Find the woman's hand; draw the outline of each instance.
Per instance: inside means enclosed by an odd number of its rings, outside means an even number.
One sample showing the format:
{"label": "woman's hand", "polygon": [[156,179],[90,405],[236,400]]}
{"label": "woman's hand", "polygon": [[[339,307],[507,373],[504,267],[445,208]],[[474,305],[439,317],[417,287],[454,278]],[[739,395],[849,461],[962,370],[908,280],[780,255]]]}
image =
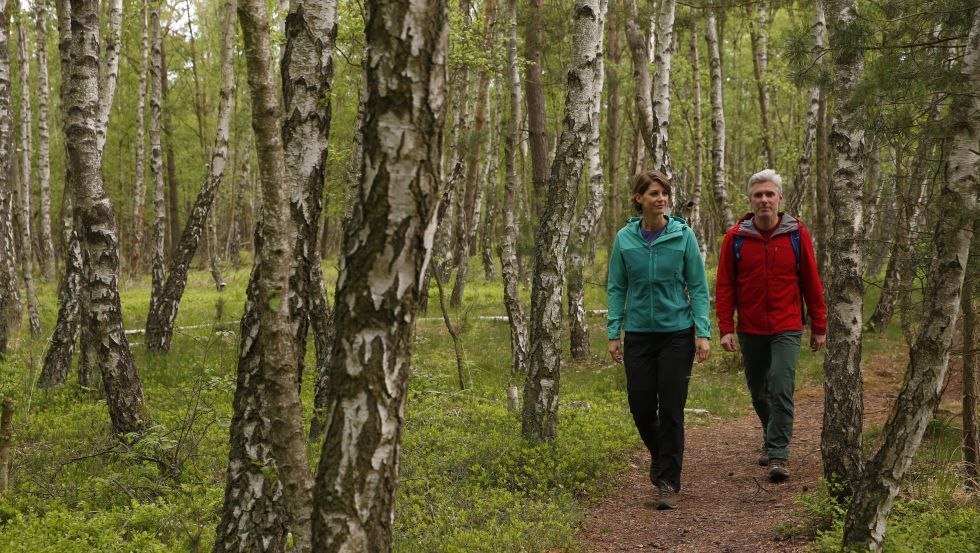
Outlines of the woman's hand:
{"label": "woman's hand", "polygon": [[617,363],[623,363],[623,356],[621,340],[616,339],[614,340],[609,340],[608,350],[613,360]]}
{"label": "woman's hand", "polygon": [[710,342],[708,338],[700,337],[696,337],[696,359],[698,363],[701,363],[708,359],[710,350]]}

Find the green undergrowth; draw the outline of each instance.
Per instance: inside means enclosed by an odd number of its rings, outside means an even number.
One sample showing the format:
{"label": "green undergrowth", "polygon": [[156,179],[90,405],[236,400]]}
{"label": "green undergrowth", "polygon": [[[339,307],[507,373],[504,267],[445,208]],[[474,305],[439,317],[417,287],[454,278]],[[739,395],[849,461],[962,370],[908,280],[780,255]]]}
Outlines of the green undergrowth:
{"label": "green undergrowth", "polygon": [[[980,552],[980,496],[962,491],[961,452],[962,427],[949,417],[939,416],[930,422],[916,455],[902,482],[900,492],[886,526],[884,549],[885,553],[913,553]],[[832,499],[826,482],[821,480],[819,487],[797,498],[797,512],[793,522],[780,529],[781,534],[804,536],[813,540],[813,550],[822,553],[837,552],[841,550],[845,509]],[[883,428],[878,424],[865,431],[866,456],[878,445]]]}
{"label": "green undergrowth", "polygon": [[[218,293],[206,271],[192,271],[176,326],[195,327],[176,331],[170,355],[148,355],[139,334],[129,335],[152,420],[144,437],[131,443],[110,439],[106,404],[99,391],[81,388],[72,373],[69,385],[50,391],[35,385],[57,311],[55,283],[39,286],[43,335],[33,341],[23,329],[13,351],[0,364],[0,391],[17,402],[11,488],[0,494],[0,552],[49,552],[210,551],[223,499],[238,343],[238,327],[248,275],[247,264],[224,275],[229,288]],[[559,434],[554,444],[536,445],[521,437],[519,416],[506,408],[506,386],[522,383],[510,373],[509,332],[506,322],[483,320],[482,315],[503,315],[501,285],[478,277],[468,284],[462,307],[450,315],[461,329],[464,352],[464,391],[460,389],[452,343],[441,319],[434,287],[428,313],[419,314],[407,400],[394,530],[396,552],[577,550],[574,534],[587,508],[615,483],[640,444],[627,409],[623,368],[608,359],[604,316],[590,315],[593,356],[562,366]],[[702,424],[747,413],[749,402],[741,375],[715,342],[710,361],[695,367],[687,406],[707,412],[688,416],[689,424]],[[124,282],[122,297],[126,329],[143,328],[149,299],[149,281]],[[588,309],[605,308],[602,270],[586,274]],[[311,413],[314,369],[304,372],[302,396],[307,417]],[[316,467],[320,447],[310,444],[311,466]],[[324,266],[327,283],[336,278],[332,263]],[[307,356],[307,368],[314,367],[312,344]],[[469,274],[483,274],[476,261]]]}

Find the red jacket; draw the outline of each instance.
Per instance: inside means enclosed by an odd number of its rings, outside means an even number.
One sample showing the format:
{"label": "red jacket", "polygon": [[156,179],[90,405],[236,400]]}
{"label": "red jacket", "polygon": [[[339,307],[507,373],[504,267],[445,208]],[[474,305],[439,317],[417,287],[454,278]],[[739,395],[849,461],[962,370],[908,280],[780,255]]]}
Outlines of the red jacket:
{"label": "red jacket", "polygon": [[[811,321],[811,329],[814,334],[826,334],[826,307],[810,234],[800,221],[789,215],[780,214],[780,222],[767,241],[752,223],[753,214],[749,213],[726,233],[721,247],[716,286],[716,312],[721,335],[735,332],[759,335],[769,335],[785,331],[803,331],[801,292]],[[790,235],[797,227],[800,231],[800,255],[798,272]],[[733,242],[736,235],[744,237],[740,250],[740,259],[736,269]],[[738,313],[737,327],[734,320],[736,309]]]}

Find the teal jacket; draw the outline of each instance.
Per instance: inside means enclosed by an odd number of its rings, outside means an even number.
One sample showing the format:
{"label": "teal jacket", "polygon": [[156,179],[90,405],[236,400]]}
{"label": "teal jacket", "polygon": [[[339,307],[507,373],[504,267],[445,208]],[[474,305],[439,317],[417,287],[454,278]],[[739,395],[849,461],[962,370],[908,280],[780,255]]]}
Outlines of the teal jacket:
{"label": "teal jacket", "polygon": [[632,217],[616,236],[610,256],[607,285],[608,310],[607,317],[608,339],[620,339],[622,329],[628,332],[669,332],[681,330],[694,326],[698,337],[710,338],[709,306],[707,278],[695,235],[683,218],[671,216],[663,233],[651,245],[645,241],[640,230],[641,217]]}

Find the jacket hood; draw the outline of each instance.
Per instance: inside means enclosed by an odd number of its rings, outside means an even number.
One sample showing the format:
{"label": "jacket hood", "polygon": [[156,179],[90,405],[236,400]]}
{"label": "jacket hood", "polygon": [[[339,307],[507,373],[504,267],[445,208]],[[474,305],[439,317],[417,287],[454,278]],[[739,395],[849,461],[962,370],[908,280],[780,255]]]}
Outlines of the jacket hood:
{"label": "jacket hood", "polygon": [[[792,232],[801,226],[800,222],[793,216],[780,211],[779,215],[780,219],[779,223],[772,233],[773,236]],[[757,230],[752,221],[755,213],[749,212],[740,219],[735,225],[737,234],[745,236],[757,236],[761,237],[761,233]]]}
{"label": "jacket hood", "polygon": [[[683,217],[671,215],[668,218],[668,222],[664,232],[665,235],[683,231],[688,225]],[[642,220],[642,216],[629,217],[626,227],[630,229],[630,231],[639,234],[640,232],[640,224]]]}

